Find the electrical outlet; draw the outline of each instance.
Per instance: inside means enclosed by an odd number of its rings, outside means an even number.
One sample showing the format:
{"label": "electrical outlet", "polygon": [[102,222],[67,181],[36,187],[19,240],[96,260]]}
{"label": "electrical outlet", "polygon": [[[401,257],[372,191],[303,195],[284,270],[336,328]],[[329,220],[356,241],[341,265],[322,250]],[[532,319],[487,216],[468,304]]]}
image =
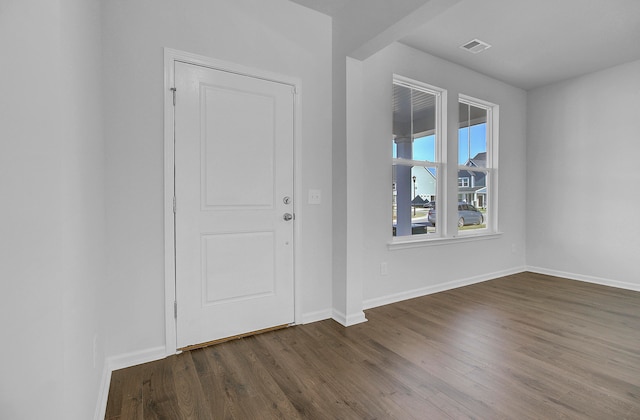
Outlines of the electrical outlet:
{"label": "electrical outlet", "polygon": [[308,193],[308,203],[312,205],[317,205],[321,204],[321,190],[317,189],[310,189]]}
{"label": "electrical outlet", "polygon": [[388,275],[388,265],[386,262],[382,262],[380,265],[380,275],[384,275],[382,276]]}

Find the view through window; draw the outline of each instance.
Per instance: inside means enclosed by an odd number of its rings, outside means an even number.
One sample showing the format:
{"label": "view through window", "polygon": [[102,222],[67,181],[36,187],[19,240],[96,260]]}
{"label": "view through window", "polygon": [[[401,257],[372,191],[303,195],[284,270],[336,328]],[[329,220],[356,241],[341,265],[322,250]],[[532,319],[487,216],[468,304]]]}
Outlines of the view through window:
{"label": "view through window", "polygon": [[430,206],[434,206],[439,186],[438,178],[441,166],[441,152],[439,126],[441,95],[441,90],[425,85],[415,85],[396,79],[393,86],[393,189],[392,210],[393,236],[419,235],[434,232],[437,224],[428,222],[428,211]]}
{"label": "view through window", "polygon": [[458,160],[458,230],[486,229],[487,225],[491,200],[490,194],[491,186],[489,181],[492,173],[492,161],[490,152],[491,138],[491,107],[477,102],[469,98],[461,97],[459,101]]}
{"label": "view through window", "polygon": [[[496,228],[496,212],[490,212],[495,202],[494,192],[497,164],[494,154],[497,140],[494,135],[493,122],[498,106],[460,94],[458,105],[458,116],[449,116],[458,119],[457,146],[453,136],[449,145],[442,135],[440,125],[448,118],[441,105],[444,90],[432,86],[395,76],[393,83],[393,122],[392,145],[393,166],[392,175],[392,236],[399,237],[432,234],[436,237],[453,237],[455,232],[447,232],[441,225],[447,216],[448,221],[455,217],[458,232],[462,234],[479,233],[483,230],[493,232]],[[445,164],[442,157],[448,148],[457,147],[458,152],[457,173],[457,208],[444,208],[437,211],[438,193],[447,185]],[[440,207],[446,207],[446,203],[442,203]]]}

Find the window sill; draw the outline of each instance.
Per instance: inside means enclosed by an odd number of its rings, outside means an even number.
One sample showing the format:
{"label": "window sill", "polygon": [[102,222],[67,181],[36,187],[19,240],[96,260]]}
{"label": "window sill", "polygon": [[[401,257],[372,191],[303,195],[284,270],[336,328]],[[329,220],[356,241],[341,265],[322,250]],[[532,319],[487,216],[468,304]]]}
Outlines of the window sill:
{"label": "window sill", "polygon": [[446,245],[494,239],[500,238],[503,234],[502,232],[494,232],[490,233],[466,234],[453,237],[417,238],[410,237],[410,238],[395,239],[387,243],[388,250],[396,250],[421,247],[432,246]]}

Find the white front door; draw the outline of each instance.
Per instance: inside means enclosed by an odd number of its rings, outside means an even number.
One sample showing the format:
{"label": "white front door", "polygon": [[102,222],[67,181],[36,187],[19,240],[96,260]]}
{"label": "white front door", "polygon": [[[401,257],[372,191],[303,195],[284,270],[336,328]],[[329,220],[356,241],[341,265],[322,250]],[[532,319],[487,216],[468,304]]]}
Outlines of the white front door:
{"label": "white front door", "polygon": [[292,323],[294,319],[293,238],[293,195],[294,89],[291,85],[175,61],[175,193],[176,201],[175,224],[177,327],[177,347],[181,348],[259,330]]}

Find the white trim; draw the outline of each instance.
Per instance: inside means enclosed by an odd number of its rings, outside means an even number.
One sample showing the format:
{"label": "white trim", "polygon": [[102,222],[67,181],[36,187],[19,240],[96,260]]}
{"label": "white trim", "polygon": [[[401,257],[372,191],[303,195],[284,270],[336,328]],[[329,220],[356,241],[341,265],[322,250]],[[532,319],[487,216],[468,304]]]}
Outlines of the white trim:
{"label": "white trim", "polygon": [[94,416],[95,420],[101,420],[105,419],[109,390],[113,371],[141,364],[163,359],[169,355],[165,351],[165,345],[152,348],[111,357],[106,358],[103,369],[97,404]]}
{"label": "white trim", "polygon": [[303,323],[302,307],[301,303],[303,300],[301,283],[302,275],[301,264],[298,263],[298,256],[302,255],[302,232],[300,220],[303,220],[303,200],[302,177],[303,169],[302,164],[303,160],[302,147],[302,84],[300,79],[290,79],[290,80],[295,89],[294,102],[294,166],[293,182],[294,194],[293,208],[295,217],[294,221],[294,248],[293,259],[294,281],[294,323]]}
{"label": "white trim", "polygon": [[164,226],[165,236],[164,240],[165,250],[165,338],[166,354],[174,354],[177,349],[176,319],[174,317],[174,302],[176,298],[175,281],[175,231],[173,207],[174,189],[174,115],[173,98],[171,89],[174,85],[174,63],[179,55],[174,50],[164,49],[164,73],[165,77],[164,86]]}
{"label": "white trim", "polygon": [[326,309],[309,313],[302,314],[302,324],[307,324],[315,322],[321,321],[332,318],[333,311],[330,307]]}
{"label": "white trim", "polygon": [[[300,180],[302,171],[301,82],[299,78],[279,74],[169,48],[164,48],[164,172],[165,279],[165,347],[164,354],[175,354],[177,350],[177,340],[176,321],[174,317],[174,302],[176,297],[175,282],[175,258],[173,198],[174,190],[174,118],[173,95],[171,89],[174,85],[174,65],[176,61],[239,74],[292,86],[294,90],[294,189],[294,213],[298,221],[303,217],[302,192]],[[301,270],[297,261],[297,256],[301,254],[301,235],[298,223],[294,223],[294,323],[301,323],[303,319],[301,304]]]}
{"label": "white trim", "polygon": [[471,169],[463,165],[458,165],[458,172],[462,170],[467,170],[486,173],[485,185],[488,202],[486,203],[489,213],[489,222],[486,228],[491,232],[496,232],[499,230],[498,205],[498,180],[499,156],[498,152],[499,144],[499,113],[500,105],[460,93],[458,95],[458,103],[462,103],[486,110],[487,138],[486,150],[487,158],[486,162],[487,167],[481,168],[474,167]]}
{"label": "white trim", "polygon": [[[393,84],[399,85],[407,88],[419,90],[423,91],[437,97],[436,100],[447,90],[436,86],[432,85],[407,77],[394,73],[392,76]],[[436,132],[438,127],[436,123]]]}
{"label": "white trim", "polygon": [[545,268],[532,266],[526,266],[526,270],[535,273],[570,279],[590,283],[622,289],[636,291],[640,292],[640,284],[629,283],[617,280],[603,278],[581,274],[567,272]]}
{"label": "white trim", "polygon": [[108,367],[111,372],[117,370],[126,368],[149,362],[163,359],[172,354],[166,354],[164,346],[158,346],[156,347],[132,352],[110,357],[106,360]]}
{"label": "white trim", "polygon": [[332,313],[332,319],[344,326],[347,327],[361,323],[368,322],[363,311],[360,311],[354,314],[346,315],[337,309],[333,308]]}
{"label": "white trim", "polygon": [[98,396],[97,403],[94,415],[94,420],[104,420],[106,413],[106,408],[107,404],[112,372],[109,368],[106,360],[104,363]]}
{"label": "white trim", "polygon": [[[436,168],[436,195],[441,203],[447,196],[445,186],[445,181],[446,177],[441,175],[447,171],[447,145],[448,139],[447,122],[448,90],[413,79],[394,73],[392,75],[392,85],[402,86],[406,88],[422,91],[434,96],[435,116],[433,135],[435,136],[435,154],[434,158],[435,162],[425,161],[418,161],[410,159],[398,158],[392,158],[392,165],[434,167]],[[442,212],[436,213],[436,223],[440,226],[445,226],[447,215]],[[413,132],[413,125],[411,131],[412,140],[416,138]],[[441,230],[436,233],[440,237],[444,236]]]}
{"label": "white trim", "polygon": [[[493,107],[497,106],[494,103],[474,97],[460,93],[459,94],[459,102],[472,106],[482,108],[490,112]],[[487,120],[490,119],[488,115]]]}
{"label": "white trim", "polygon": [[407,291],[371,299],[366,300],[362,303],[365,310],[402,301],[432,294],[490,280],[519,273],[526,271],[524,266],[522,266],[486,274],[463,279],[455,280],[448,282]]}
{"label": "white trim", "polygon": [[500,238],[504,234],[501,232],[490,232],[476,233],[476,231],[483,231],[480,229],[475,230],[462,231],[458,233],[458,236],[450,237],[435,236],[431,238],[422,238],[419,236],[429,236],[429,234],[425,235],[418,235],[394,238],[392,241],[387,243],[388,250],[396,250],[428,246],[435,246],[455,244]]}

